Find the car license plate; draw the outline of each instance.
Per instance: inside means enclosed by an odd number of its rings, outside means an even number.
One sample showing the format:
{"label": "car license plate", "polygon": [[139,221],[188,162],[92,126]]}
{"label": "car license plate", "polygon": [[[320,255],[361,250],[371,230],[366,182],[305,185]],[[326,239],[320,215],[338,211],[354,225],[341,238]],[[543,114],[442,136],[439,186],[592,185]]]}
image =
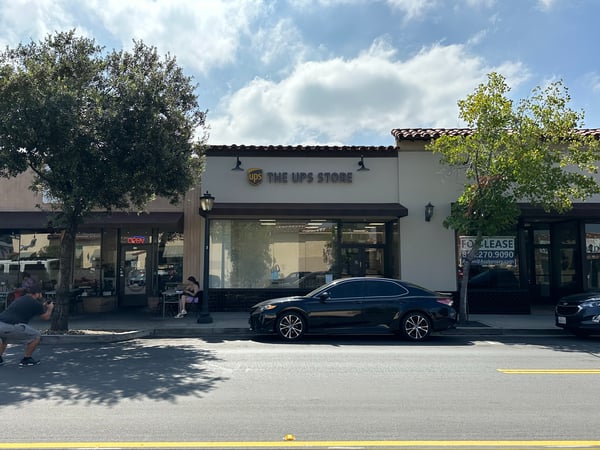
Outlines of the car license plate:
{"label": "car license plate", "polygon": [[557,323],[560,324],[566,324],[566,317],[560,316],[558,316],[557,319]]}

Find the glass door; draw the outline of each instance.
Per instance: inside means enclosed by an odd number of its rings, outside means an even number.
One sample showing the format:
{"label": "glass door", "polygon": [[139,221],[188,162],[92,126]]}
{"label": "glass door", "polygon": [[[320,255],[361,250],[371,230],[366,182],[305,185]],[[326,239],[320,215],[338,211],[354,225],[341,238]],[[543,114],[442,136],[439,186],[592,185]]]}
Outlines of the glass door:
{"label": "glass door", "polygon": [[120,306],[143,306],[147,304],[147,298],[150,281],[147,276],[150,272],[150,245],[127,245],[121,245],[120,259],[119,282]]}
{"label": "glass door", "polygon": [[364,246],[355,246],[349,245],[342,245],[341,254],[341,277],[376,276],[383,276],[384,272],[384,259],[383,257],[384,249],[380,247]]}

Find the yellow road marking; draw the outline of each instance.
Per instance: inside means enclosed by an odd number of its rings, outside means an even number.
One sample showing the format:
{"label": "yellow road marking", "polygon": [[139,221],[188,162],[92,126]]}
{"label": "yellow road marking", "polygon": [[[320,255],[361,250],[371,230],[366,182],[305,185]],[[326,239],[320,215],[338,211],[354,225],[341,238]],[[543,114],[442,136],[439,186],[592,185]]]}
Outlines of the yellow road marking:
{"label": "yellow road marking", "polygon": [[497,369],[499,372],[507,374],[600,374],[600,369]]}
{"label": "yellow road marking", "polygon": [[296,447],[311,448],[322,448],[343,447],[347,448],[400,447],[415,448],[413,447],[448,448],[480,447],[523,448],[563,447],[570,448],[575,447],[600,449],[600,440],[559,440],[555,441],[549,440],[508,440],[492,441],[479,440],[467,441],[424,440],[420,441],[288,441],[210,442],[81,442],[23,443],[0,443],[0,449],[100,449],[107,448],[118,449],[147,448],[196,448],[200,449],[221,448],[291,448]]}

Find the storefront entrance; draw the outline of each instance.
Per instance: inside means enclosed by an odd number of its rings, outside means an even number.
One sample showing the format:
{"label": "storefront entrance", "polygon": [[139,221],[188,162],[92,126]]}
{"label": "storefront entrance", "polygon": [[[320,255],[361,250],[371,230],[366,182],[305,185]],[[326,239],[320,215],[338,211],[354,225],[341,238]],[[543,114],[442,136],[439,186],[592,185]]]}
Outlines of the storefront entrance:
{"label": "storefront entrance", "polygon": [[143,306],[147,304],[147,297],[151,288],[151,245],[139,245],[123,244],[120,249],[119,284],[119,306]]}
{"label": "storefront entrance", "polygon": [[341,254],[342,265],[341,272],[341,276],[383,276],[384,272],[384,257],[383,259],[384,250],[382,246],[374,247],[376,246],[362,245],[358,246],[350,244],[351,245],[342,245]]}
{"label": "storefront entrance", "polygon": [[532,298],[532,303],[547,304],[553,304],[563,296],[582,291],[583,283],[580,248],[581,243],[579,235],[579,221],[566,221],[562,222],[541,224],[530,224],[527,228],[526,237],[530,250],[529,255],[528,276],[530,283]]}

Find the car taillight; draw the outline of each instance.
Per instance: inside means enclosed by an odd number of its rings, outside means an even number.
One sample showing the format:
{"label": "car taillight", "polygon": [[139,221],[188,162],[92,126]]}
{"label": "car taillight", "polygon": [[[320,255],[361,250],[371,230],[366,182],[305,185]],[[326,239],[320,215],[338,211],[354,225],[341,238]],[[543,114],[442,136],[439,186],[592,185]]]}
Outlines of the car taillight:
{"label": "car taillight", "polygon": [[453,304],[453,300],[450,298],[437,298],[436,300],[437,302],[445,305],[451,307]]}

